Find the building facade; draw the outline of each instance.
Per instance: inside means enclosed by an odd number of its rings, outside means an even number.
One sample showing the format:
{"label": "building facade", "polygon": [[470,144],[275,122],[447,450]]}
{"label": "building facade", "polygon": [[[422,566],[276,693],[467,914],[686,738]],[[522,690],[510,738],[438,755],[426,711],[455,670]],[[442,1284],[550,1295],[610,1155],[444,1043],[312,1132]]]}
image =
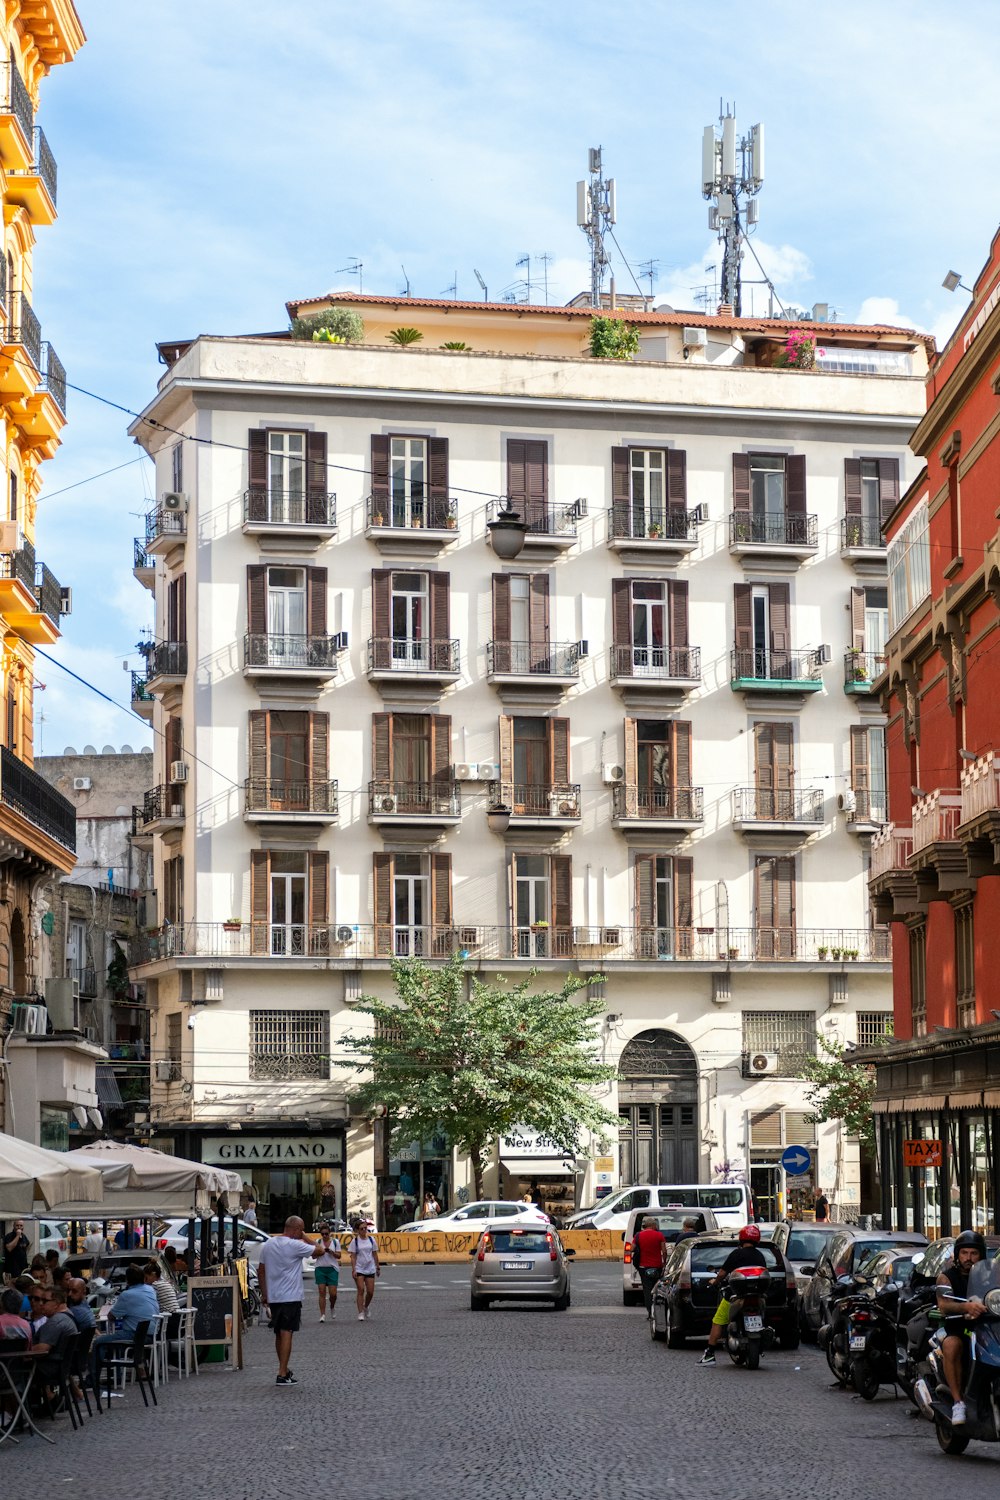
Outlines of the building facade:
{"label": "building facade", "polygon": [[883,690],[888,712],[890,823],[872,845],[872,901],[893,932],[895,1042],[876,1067],[884,1221],[945,1234],[970,1226],[995,1233],[1000,1188],[1000,1013],[993,1005],[992,981],[1000,955],[1000,890],[992,878],[1000,873],[1000,726],[995,653],[1000,641],[1000,533],[997,528],[1000,331],[1000,232],[975,283],[971,304],[928,376],[926,414],[915,430],[911,445],[924,466],[888,522],[890,634]]}
{"label": "building facade", "polygon": [[0,192],[3,204],[3,247],[0,256],[0,326],[4,330],[0,364],[0,430],[4,470],[0,522],[0,691],[0,1024],[10,1035],[0,1076],[0,1114],[8,1130],[32,1139],[50,1139],[44,1111],[51,1107],[56,1125],[79,1094],[78,1058],[72,1050],[45,1036],[44,987],[47,976],[36,897],[41,885],[56,873],[69,873],[74,863],[75,820],[72,806],[46,783],[33,767],[33,699],[35,648],[56,642],[70,595],[36,554],[36,519],[43,461],[55,453],[65,421],[67,377],[35,311],[33,256],[36,231],[56,218],[57,168],[38,117],[44,80],[52,67],[70,60],[85,38],[71,0],[49,0],[43,5],[14,0],[0,11]]}
{"label": "building facade", "polygon": [[[136,576],[155,594],[155,640],[133,696],[156,730],[155,777],[136,819],[152,847],[160,910],[132,957],[151,1001],[154,1133],[188,1154],[249,1162],[272,1224],[294,1203],[308,1217],[325,1184],[342,1208],[368,1203],[387,1227],[410,1215],[426,1184],[447,1204],[470,1190],[469,1168],[438,1141],[416,1142],[396,1160],[376,1154],[372,1121],[350,1117],[344,1035],[355,1030],[358,995],[389,992],[391,956],[464,954],[475,973],[604,974],[603,1053],[619,1072],[606,1097],[620,1132],[584,1143],[576,1161],[548,1158],[539,1142],[495,1163],[490,1189],[507,1193],[534,1177],[556,1211],[629,1180],[696,1181],[748,1173],[767,1216],[804,1203],[818,1181],[850,1217],[869,1191],[856,1143],[810,1121],[798,1068],[822,1037],[848,1042],[880,1034],[891,1010],[888,935],[872,926],[867,900],[867,843],[885,818],[884,713],[871,688],[885,652],[886,582],[881,523],[911,479],[907,439],[922,409],[925,342],[900,330],[817,325],[816,369],[781,368],[787,325],[721,316],[639,313],[640,357],[623,363],[588,358],[589,310],[340,297],[365,317],[364,343],[338,345],[289,338],[203,338],[162,348],[167,370],[133,434],[156,460],[158,502],[136,547]],[[503,495],[529,524],[522,553],[504,563],[488,540]],[[785,1144],[807,1145],[812,1169],[794,1188],[777,1165]],[[399,322],[421,327],[424,345],[399,349],[386,337]],[[320,311],[322,302],[289,304],[292,316]]]}

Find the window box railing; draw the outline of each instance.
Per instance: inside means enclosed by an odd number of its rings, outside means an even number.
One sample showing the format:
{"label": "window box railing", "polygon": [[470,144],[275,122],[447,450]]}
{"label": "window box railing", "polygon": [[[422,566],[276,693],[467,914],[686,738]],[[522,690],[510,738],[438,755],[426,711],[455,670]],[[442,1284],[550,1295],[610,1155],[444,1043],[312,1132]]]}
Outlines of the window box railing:
{"label": "window box railing", "polygon": [[809,824],[821,824],[823,820],[823,792],[819,789],[764,789],[753,787],[734,788],[734,820],[738,822],[775,822]]}
{"label": "window box railing", "polygon": [[32,143],[34,128],[34,110],[28,90],[17,66],[13,61],[0,63],[0,114],[13,116],[20,125],[26,140]]}
{"label": "window box railing", "polygon": [[151,825],[163,821],[177,820],[184,818],[184,789],[182,785],[161,784],[147,790],[144,794],[139,823],[139,832],[143,831]]}
{"label": "window box railing", "polygon": [[487,645],[487,671],[489,676],[502,676],[506,675],[577,678],[579,674],[579,643],[542,643],[507,641],[489,641]]}
{"label": "window box railing", "polygon": [[0,803],[10,808],[71,852],[76,851],[76,808],[35,771],[23,762],[5,746],[0,746]]}
{"label": "window box railing", "polygon": [[682,822],[701,822],[703,818],[703,789],[659,786],[638,786],[621,783],[613,787],[613,816],[620,819],[647,819]]}
{"label": "window box railing", "polygon": [[888,875],[908,873],[908,861],[913,852],[913,831],[911,827],[899,827],[889,823],[881,832],[873,837],[870,852],[869,880],[873,881]]}
{"label": "window box railing", "polygon": [[843,550],[874,550],[885,551],[886,543],[880,520],[874,517],[856,516],[846,516],[841,519],[841,545]]}
{"label": "window box railing", "polygon": [[25,540],[18,550],[0,555],[0,579],[20,582],[33,595],[35,587],[36,569],[35,551],[32,544]]}
{"label": "window box railing", "polygon": [[144,540],[140,538],[134,538],[133,549],[133,570],[146,570],[152,568],[153,564],[147,554]]}
{"label": "window box railing", "polygon": [[248,633],[244,639],[244,667],[310,672],[315,670],[334,675],[337,665],[335,637],[328,635],[312,635],[254,634]]}
{"label": "window box railing", "polygon": [[146,653],[147,665],[147,682],[164,677],[186,677],[188,662],[188,642],[167,641],[154,643]]}
{"label": "window box railing", "polygon": [[887,820],[887,792],[864,789],[855,789],[852,794],[854,801],[853,809],[848,810],[848,821],[852,823],[883,825]]}
{"label": "window box railing", "polygon": [[148,687],[147,680],[145,672],[132,670],[131,675],[131,699],[132,703],[141,702],[154,703],[154,698]]}
{"label": "window box railing", "polygon": [[509,506],[518,512],[527,525],[527,536],[562,538],[570,540],[576,536],[578,520],[587,513],[586,501],[578,500],[567,506],[559,506],[534,502],[526,504],[505,497],[504,501],[493,501],[487,507],[486,524],[502,518]]}
{"label": "window box railing", "polygon": [[6,343],[21,346],[29,356],[36,370],[41,371],[42,358],[41,353],[42,340],[40,323],[29,301],[24,292],[19,291],[9,294],[10,310]]}
{"label": "window box railing", "polygon": [[452,531],[457,530],[457,502],[450,496],[433,497],[411,491],[408,496],[366,497],[366,523],[368,528],[378,529]]}
{"label": "window box railing", "polygon": [[926,796],[918,798],[913,804],[912,823],[912,854],[916,854],[933,844],[954,841],[962,818],[961,791],[936,789]]}
{"label": "window box railing", "polygon": [[270,487],[251,487],[244,492],[244,522],[248,524],[262,524],[291,527],[313,527],[329,530],[336,528],[336,493],[307,492]]}
{"label": "window box railing", "polygon": [[336,780],[310,780],[294,781],[248,778],[245,784],[245,807],[247,812],[296,814],[307,813],[336,815],[338,810],[338,784]]}
{"label": "window box railing", "polygon": [[700,678],[700,647],[685,647],[625,645],[614,645],[611,649],[611,680],[637,680],[698,682]]}
{"label": "window box railing", "polygon": [[885,654],[851,649],[844,654],[844,681],[845,691],[852,693],[866,693],[872,691],[875,680],[885,671],[887,660]]}
{"label": "window box railing", "polygon": [[788,513],[782,516],[758,515],[748,511],[732,511],[730,515],[730,544],[734,546],[745,545],[758,545],[778,548],[791,547],[816,547],[818,542],[818,523],[816,514]]}
{"label": "window box railing", "polygon": [[65,369],[50,341],[42,341],[40,349],[41,359],[40,367],[41,379],[38,389],[51,395],[62,414],[66,416],[67,406],[67,382]]}
{"label": "window box railing", "polygon": [[371,637],[368,642],[368,670],[381,672],[422,673],[457,675],[459,671],[459,641],[455,639],[424,639]]}
{"label": "window box railing", "polygon": [[677,541],[694,543],[697,539],[697,516],[695,511],[673,508],[652,510],[626,501],[614,503],[608,510],[610,536],[614,539],[645,541]]}
{"label": "window box railing", "polygon": [[169,509],[162,507],[156,507],[145,516],[146,546],[161,539],[184,538],[187,532],[187,513],[185,509]]}
{"label": "window box railing", "polygon": [[63,612],[62,608],[63,590],[55,576],[45,564],[37,564],[35,578],[35,595],[37,603],[37,611],[58,626]]}
{"label": "window box railing", "polygon": [[820,660],[817,652],[778,652],[748,647],[732,649],[731,658],[731,682],[736,683],[767,683],[804,685],[817,688],[822,685]]}
{"label": "window box railing", "polygon": [[369,815],[375,817],[412,816],[458,818],[461,812],[460,784],[448,778],[440,781],[418,781],[374,780],[369,783]]}
{"label": "window box railing", "polygon": [[514,817],[565,819],[579,819],[581,803],[580,784],[558,783],[538,786],[502,781],[489,781],[487,785],[487,807],[508,807]]}

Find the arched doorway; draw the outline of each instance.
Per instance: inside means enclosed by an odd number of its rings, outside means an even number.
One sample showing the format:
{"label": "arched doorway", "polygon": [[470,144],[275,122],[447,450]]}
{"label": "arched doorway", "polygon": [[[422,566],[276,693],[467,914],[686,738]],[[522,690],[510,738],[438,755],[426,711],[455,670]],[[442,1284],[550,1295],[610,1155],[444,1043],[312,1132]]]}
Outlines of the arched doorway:
{"label": "arched doorway", "polygon": [[24,924],[20,911],[15,908],[11,918],[9,933],[8,972],[8,984],[15,997],[21,997],[27,994],[27,959]]}
{"label": "arched doorway", "polygon": [[619,1067],[620,1159],[621,1182],[695,1183],[699,1180],[698,1069],[695,1055],[688,1043],[672,1032],[656,1028],[638,1034],[624,1048]]}

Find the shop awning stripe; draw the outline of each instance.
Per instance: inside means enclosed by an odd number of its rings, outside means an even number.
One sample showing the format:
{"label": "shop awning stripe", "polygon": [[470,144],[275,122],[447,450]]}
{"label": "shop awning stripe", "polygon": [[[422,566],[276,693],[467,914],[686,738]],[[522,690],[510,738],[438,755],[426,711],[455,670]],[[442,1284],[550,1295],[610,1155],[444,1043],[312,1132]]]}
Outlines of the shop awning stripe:
{"label": "shop awning stripe", "polygon": [[939,1110],[944,1108],[946,1104],[946,1096],[942,1094],[929,1096],[912,1096],[905,1099],[903,1108],[908,1112],[931,1110]]}
{"label": "shop awning stripe", "polygon": [[981,1090],[952,1093],[948,1094],[948,1103],[950,1108],[982,1108],[983,1092]]}

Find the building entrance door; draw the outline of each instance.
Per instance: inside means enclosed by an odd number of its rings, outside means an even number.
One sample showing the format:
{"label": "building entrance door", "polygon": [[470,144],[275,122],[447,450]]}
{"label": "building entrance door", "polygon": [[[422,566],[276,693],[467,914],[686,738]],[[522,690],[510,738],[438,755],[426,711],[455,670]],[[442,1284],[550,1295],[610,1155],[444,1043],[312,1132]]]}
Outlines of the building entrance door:
{"label": "building entrance door", "polygon": [[633,1182],[694,1183],[699,1180],[700,1155],[697,1063],[694,1052],[683,1039],[662,1029],[640,1033],[625,1046],[619,1067],[620,1175],[622,1185]]}

